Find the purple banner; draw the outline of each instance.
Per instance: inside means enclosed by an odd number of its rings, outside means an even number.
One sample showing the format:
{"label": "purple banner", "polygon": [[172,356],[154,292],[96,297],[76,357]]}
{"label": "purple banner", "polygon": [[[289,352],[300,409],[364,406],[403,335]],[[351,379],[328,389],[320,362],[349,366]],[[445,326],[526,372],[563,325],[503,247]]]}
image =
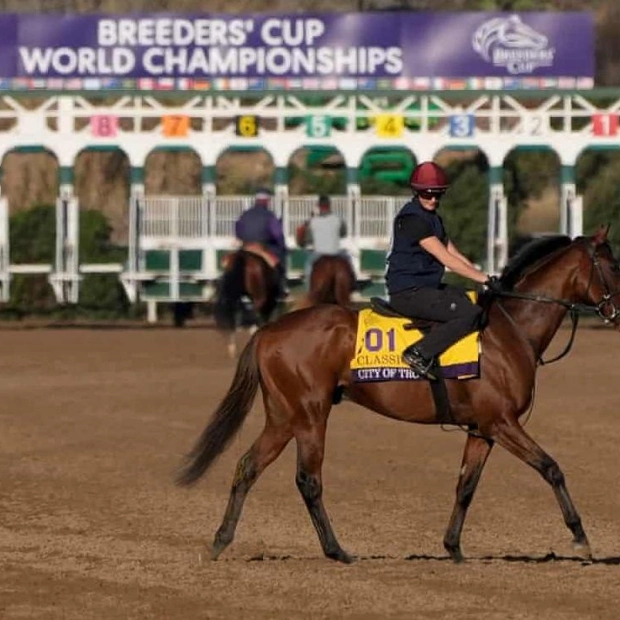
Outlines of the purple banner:
{"label": "purple banner", "polygon": [[118,78],[255,78],[355,78],[359,79],[480,78],[493,77],[512,78],[535,77],[593,78],[594,72],[594,22],[590,12],[529,12],[513,13],[479,12],[432,13],[406,12],[348,14],[289,14],[219,15],[167,14],[117,15],[0,15],[0,78]]}

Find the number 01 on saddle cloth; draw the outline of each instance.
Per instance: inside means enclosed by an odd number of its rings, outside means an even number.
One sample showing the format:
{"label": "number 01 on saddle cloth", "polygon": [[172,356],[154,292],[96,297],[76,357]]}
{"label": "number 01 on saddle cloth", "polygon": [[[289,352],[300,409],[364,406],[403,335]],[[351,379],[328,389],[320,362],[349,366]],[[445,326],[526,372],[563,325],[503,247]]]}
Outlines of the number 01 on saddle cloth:
{"label": "number 01 on saddle cloth", "polygon": [[[404,329],[405,325],[411,323],[410,319],[384,316],[375,312],[371,309],[363,309],[359,313],[355,353],[350,365],[354,382],[372,382],[402,380],[421,380],[420,376],[416,373],[400,358],[405,348],[421,339],[423,335],[418,329]],[[480,343],[479,332],[474,332],[460,340],[440,355],[439,362],[444,379],[470,379],[479,377],[480,367]]]}

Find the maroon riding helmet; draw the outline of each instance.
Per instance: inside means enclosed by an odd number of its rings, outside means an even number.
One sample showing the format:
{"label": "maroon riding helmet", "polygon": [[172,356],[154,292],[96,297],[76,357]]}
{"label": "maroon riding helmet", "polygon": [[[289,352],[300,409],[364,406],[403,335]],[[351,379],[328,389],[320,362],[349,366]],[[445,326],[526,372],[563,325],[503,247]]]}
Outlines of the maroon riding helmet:
{"label": "maroon riding helmet", "polygon": [[422,163],[415,167],[410,177],[410,185],[413,190],[417,192],[424,192],[442,194],[449,188],[449,182],[446,174],[442,168],[433,162],[428,161]]}

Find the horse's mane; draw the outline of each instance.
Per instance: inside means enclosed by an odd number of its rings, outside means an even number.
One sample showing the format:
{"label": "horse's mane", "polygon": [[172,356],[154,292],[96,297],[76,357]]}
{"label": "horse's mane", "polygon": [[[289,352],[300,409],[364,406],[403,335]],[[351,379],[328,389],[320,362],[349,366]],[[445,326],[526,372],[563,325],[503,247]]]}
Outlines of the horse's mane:
{"label": "horse's mane", "polygon": [[525,245],[515,254],[504,268],[501,275],[501,280],[503,285],[507,290],[511,290],[526,270],[539,261],[547,257],[557,250],[568,246],[571,242],[570,236],[562,235],[547,237],[532,240]]}

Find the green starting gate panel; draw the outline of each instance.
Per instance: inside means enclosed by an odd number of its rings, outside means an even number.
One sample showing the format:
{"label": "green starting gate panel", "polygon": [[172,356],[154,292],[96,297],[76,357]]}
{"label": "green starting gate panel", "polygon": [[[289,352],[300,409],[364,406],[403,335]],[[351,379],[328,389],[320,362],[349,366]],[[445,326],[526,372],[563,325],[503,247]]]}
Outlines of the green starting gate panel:
{"label": "green starting gate panel", "polygon": [[145,267],[146,271],[156,271],[161,272],[170,270],[170,250],[147,250],[145,253]]}
{"label": "green starting gate panel", "polygon": [[288,252],[287,261],[288,259],[288,267],[289,271],[299,271],[303,272],[305,267],[306,255],[306,251],[302,249],[294,248]]}
{"label": "green starting gate panel", "polygon": [[385,274],[386,264],[386,257],[387,253],[385,250],[365,249],[360,250],[360,268],[363,273],[374,275],[382,276]]}
{"label": "green starting gate panel", "polygon": [[[146,271],[154,271],[161,272],[170,271],[171,267],[171,250],[147,250],[145,253],[145,267]],[[199,249],[183,249],[178,251],[179,269],[180,272],[190,272],[201,271],[203,262],[203,251]]]}
{"label": "green starting gate panel", "polygon": [[203,263],[203,251],[198,249],[187,249],[185,250],[179,250],[179,268],[181,272],[188,272],[201,271]]}
{"label": "green starting gate panel", "polygon": [[[172,296],[172,289],[170,281],[164,280],[149,282],[144,282],[142,286],[142,297],[145,299],[170,299]],[[205,299],[204,287],[201,283],[187,282],[179,282],[179,299]]]}
{"label": "green starting gate panel", "polygon": [[366,283],[361,286],[360,294],[363,299],[369,299],[375,296],[382,297],[386,295],[385,283],[381,281],[371,281]]}

